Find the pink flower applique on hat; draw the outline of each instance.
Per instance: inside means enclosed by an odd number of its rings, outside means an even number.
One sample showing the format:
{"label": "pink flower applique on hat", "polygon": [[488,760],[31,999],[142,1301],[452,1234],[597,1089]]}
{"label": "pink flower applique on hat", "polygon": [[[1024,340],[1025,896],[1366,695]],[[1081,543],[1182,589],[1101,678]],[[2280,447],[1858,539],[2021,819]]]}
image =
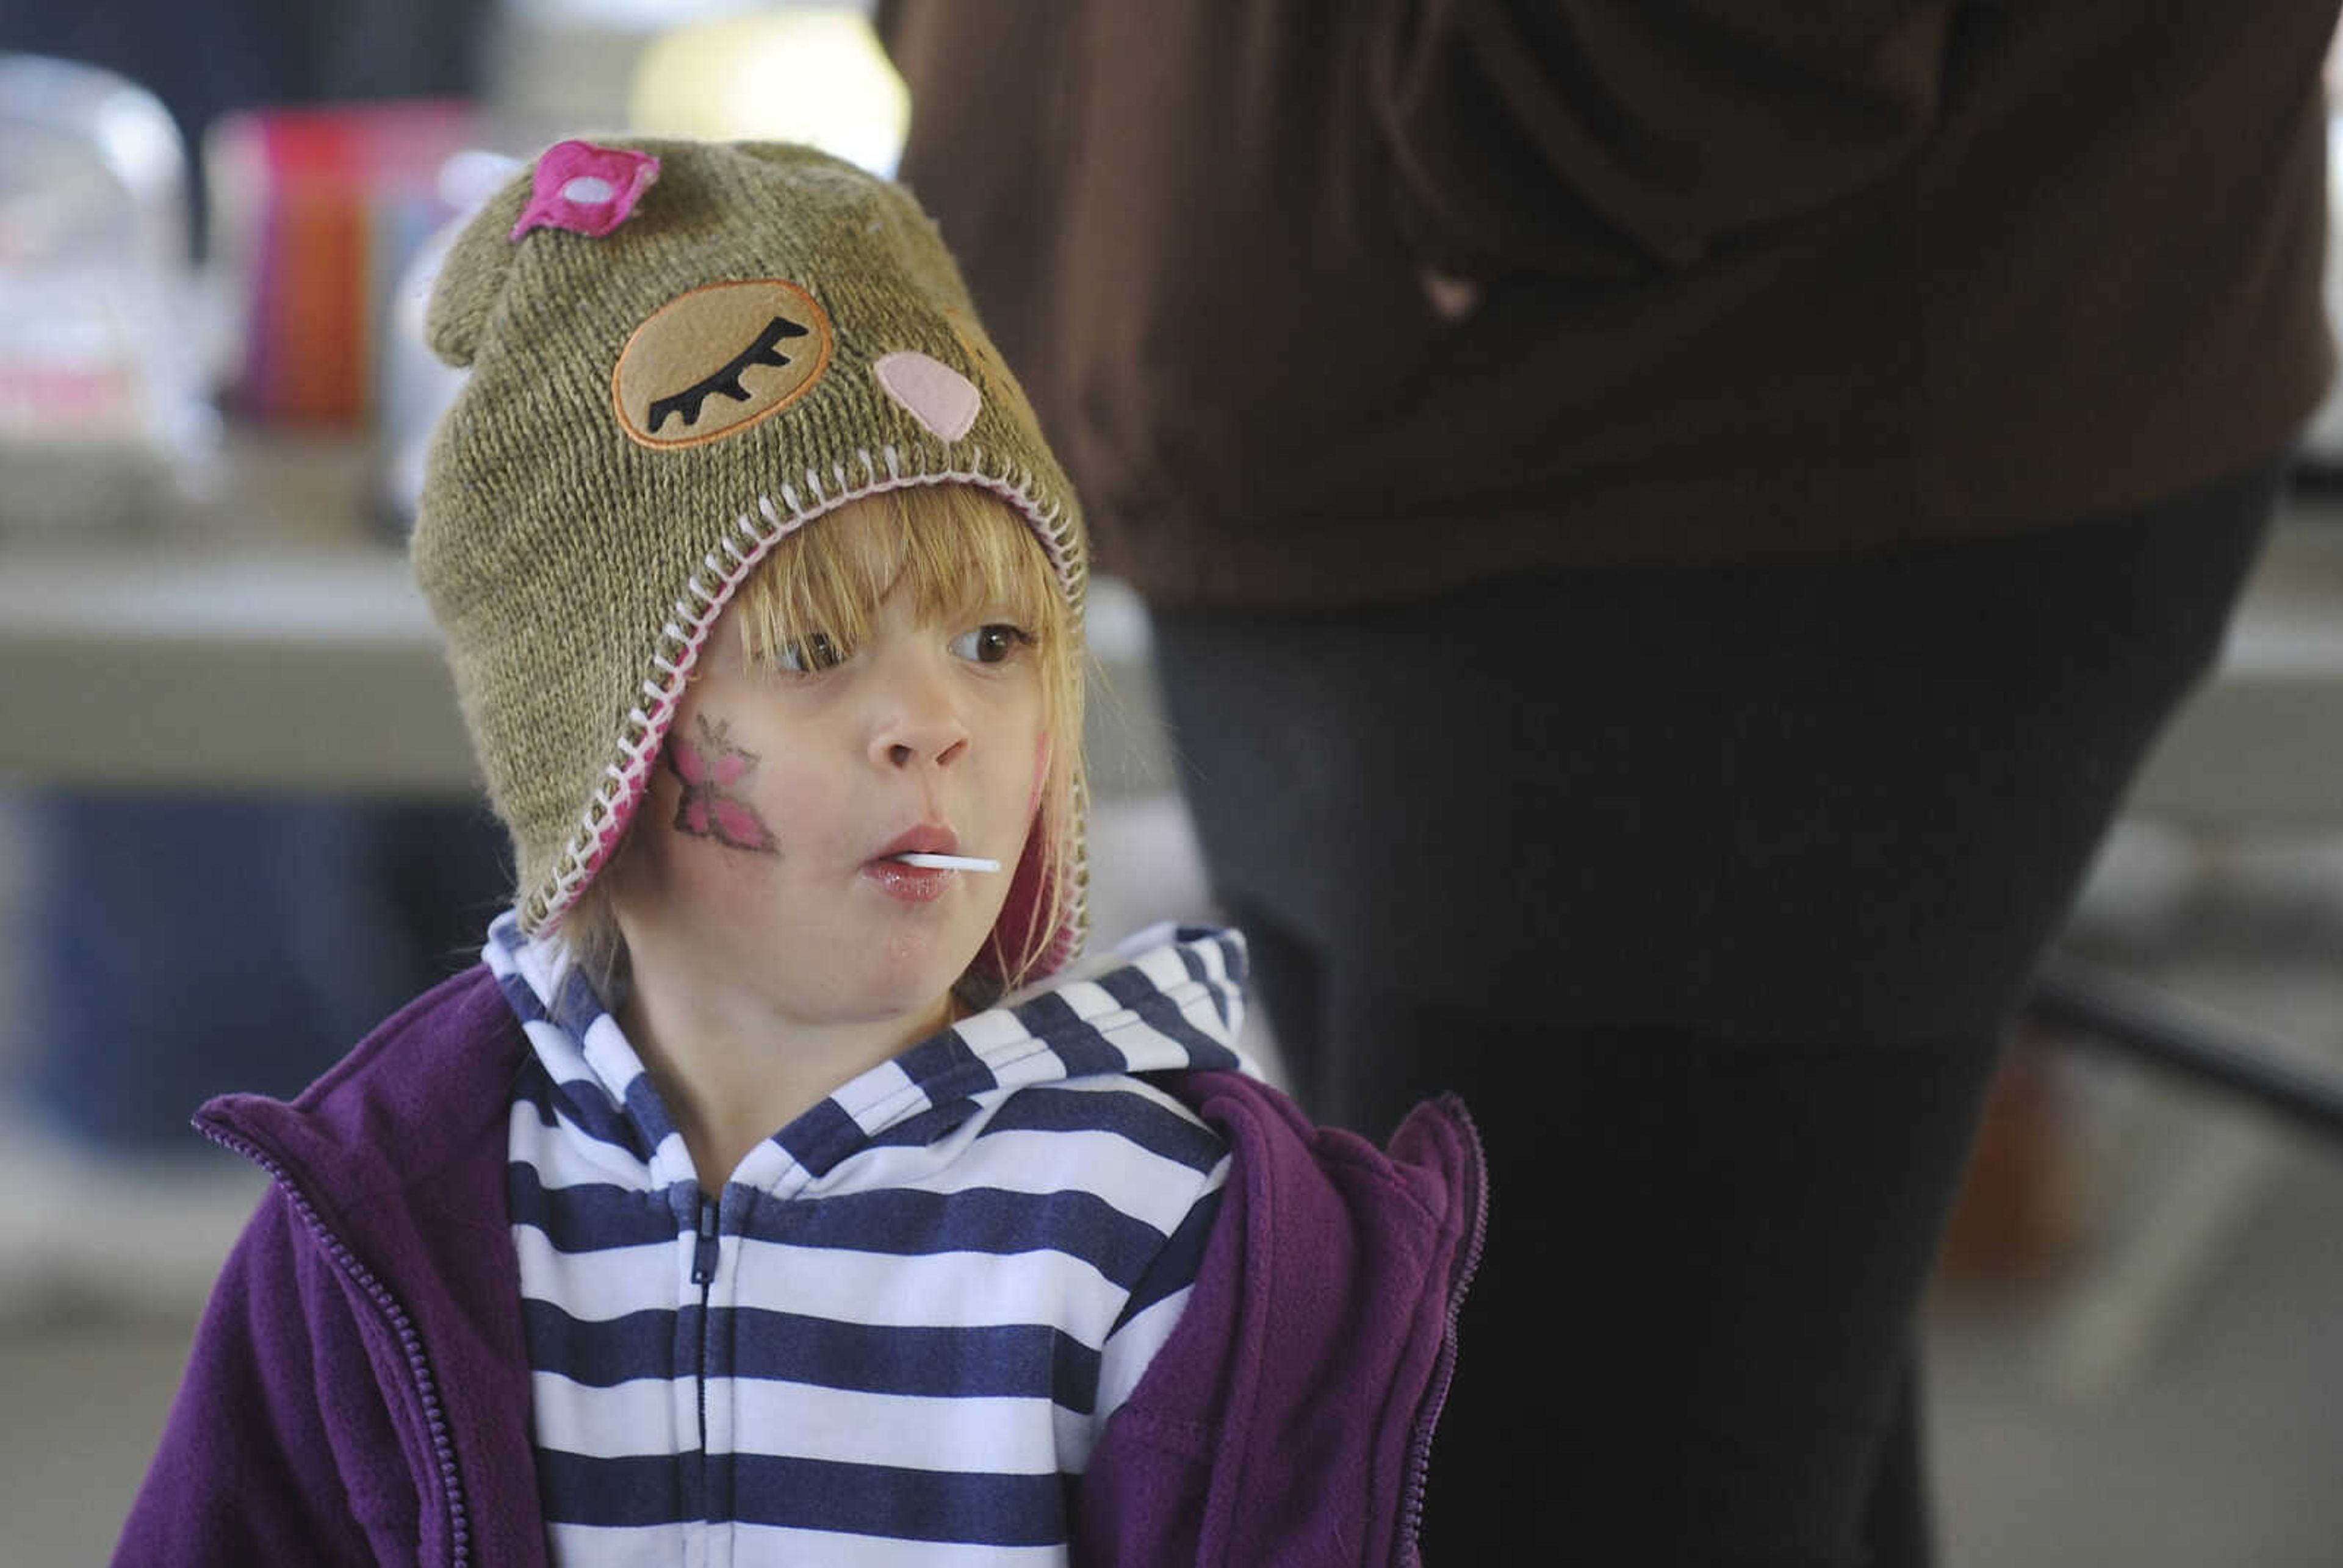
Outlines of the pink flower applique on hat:
{"label": "pink flower applique on hat", "polygon": [[605,236],[630,217],[646,189],[658,178],[660,166],[657,156],[624,149],[605,147],[580,140],[567,140],[547,149],[536,166],[532,196],[509,237],[516,242],[538,227],[554,227],[594,237]]}

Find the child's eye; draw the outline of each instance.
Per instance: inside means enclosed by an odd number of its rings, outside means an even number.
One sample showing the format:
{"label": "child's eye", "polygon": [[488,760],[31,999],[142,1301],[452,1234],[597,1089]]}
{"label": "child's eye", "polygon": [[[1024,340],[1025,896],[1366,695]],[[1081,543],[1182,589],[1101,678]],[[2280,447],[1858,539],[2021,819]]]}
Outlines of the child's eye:
{"label": "child's eye", "polygon": [[949,648],[956,657],[980,664],[997,664],[1008,661],[1020,648],[1032,645],[1032,637],[1021,628],[1009,623],[988,623],[963,634],[952,641]]}
{"label": "child's eye", "polygon": [[809,673],[831,668],[844,662],[844,655],[826,633],[814,633],[805,638],[778,646],[772,656],[775,663],[782,669],[795,673]]}

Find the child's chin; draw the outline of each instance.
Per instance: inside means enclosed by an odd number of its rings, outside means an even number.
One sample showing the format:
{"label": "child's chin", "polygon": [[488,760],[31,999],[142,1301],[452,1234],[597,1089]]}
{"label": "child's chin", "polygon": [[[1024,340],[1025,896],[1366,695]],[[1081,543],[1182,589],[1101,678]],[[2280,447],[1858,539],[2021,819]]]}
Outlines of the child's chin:
{"label": "child's chin", "polygon": [[880,971],[865,975],[856,988],[865,1016],[873,1019],[899,1019],[908,1026],[934,1017],[944,1009],[954,987],[976,955],[973,948],[957,962],[948,962],[942,955],[931,952],[920,962],[888,967]]}

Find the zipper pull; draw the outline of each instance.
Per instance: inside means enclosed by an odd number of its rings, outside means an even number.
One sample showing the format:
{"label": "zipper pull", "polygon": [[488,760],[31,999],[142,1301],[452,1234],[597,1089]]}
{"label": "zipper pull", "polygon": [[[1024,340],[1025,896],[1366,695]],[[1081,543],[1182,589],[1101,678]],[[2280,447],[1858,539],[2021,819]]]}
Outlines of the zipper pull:
{"label": "zipper pull", "polygon": [[694,1284],[706,1285],[712,1282],[719,1260],[718,1216],[716,1206],[703,1197],[699,1211],[698,1238],[692,1278]]}

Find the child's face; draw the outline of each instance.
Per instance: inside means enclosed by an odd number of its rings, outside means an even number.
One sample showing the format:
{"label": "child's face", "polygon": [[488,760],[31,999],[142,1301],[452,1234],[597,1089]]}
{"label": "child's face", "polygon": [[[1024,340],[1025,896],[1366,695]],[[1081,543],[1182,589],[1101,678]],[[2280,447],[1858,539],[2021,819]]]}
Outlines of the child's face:
{"label": "child's face", "polygon": [[[1039,653],[1006,613],[977,614],[953,625],[917,624],[910,594],[897,591],[881,603],[867,641],[836,664],[819,641],[759,667],[745,667],[737,604],[719,618],[676,717],[611,889],[639,981],[648,964],[676,966],[687,984],[720,988],[787,1020],[813,1026],[930,1018],[993,928],[1031,829],[1047,759]],[[998,859],[1000,872],[910,869],[884,857],[901,848]]]}

